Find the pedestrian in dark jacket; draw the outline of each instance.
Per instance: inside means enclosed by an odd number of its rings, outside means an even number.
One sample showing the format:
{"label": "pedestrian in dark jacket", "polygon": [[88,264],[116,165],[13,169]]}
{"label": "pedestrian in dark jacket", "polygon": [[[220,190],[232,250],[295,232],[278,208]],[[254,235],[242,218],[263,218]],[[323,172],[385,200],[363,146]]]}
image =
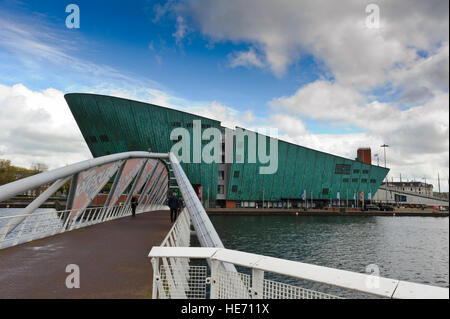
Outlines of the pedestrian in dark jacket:
{"label": "pedestrian in dark jacket", "polygon": [[133,196],[131,200],[132,216],[133,217],[135,217],[136,209],[136,208],[138,204],[138,200],[136,196]]}
{"label": "pedestrian in dark jacket", "polygon": [[179,208],[179,200],[175,193],[172,193],[172,195],[169,199],[168,201],[168,205],[170,209],[170,219],[171,223],[174,223],[176,219],[178,210]]}

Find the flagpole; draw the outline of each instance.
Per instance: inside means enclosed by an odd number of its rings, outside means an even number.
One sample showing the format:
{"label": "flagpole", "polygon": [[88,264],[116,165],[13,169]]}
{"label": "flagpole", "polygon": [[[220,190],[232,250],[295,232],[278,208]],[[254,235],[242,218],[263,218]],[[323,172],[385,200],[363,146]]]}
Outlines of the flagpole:
{"label": "flagpole", "polygon": [[346,206],[348,209],[348,189],[347,187],[346,194]]}

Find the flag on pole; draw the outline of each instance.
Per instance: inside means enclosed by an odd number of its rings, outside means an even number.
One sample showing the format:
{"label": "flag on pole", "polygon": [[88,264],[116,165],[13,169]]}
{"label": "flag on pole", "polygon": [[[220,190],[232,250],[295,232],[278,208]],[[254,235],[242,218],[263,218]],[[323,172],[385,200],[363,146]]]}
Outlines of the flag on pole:
{"label": "flag on pole", "polygon": [[368,193],[368,200],[372,200],[372,194],[370,193]]}
{"label": "flag on pole", "polygon": [[337,198],[339,201],[340,197],[340,192],[337,192]]}
{"label": "flag on pole", "polygon": [[302,195],[302,200],[305,201],[306,201],[306,190],[303,190],[302,193],[301,197]]}
{"label": "flag on pole", "polygon": [[360,192],[360,201],[363,202],[364,202],[364,192]]}

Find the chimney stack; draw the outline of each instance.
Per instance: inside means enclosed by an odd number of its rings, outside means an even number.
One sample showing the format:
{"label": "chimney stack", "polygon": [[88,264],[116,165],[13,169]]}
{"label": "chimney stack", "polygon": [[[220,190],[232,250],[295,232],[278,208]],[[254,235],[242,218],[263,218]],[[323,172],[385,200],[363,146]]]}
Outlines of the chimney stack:
{"label": "chimney stack", "polygon": [[361,162],[371,165],[372,164],[371,159],[371,149],[369,148],[359,148],[357,151],[357,159]]}

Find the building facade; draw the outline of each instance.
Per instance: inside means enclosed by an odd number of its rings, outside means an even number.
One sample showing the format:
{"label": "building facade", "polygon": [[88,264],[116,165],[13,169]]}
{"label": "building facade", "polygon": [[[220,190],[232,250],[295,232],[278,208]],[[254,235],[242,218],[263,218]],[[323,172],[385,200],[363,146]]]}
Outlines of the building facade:
{"label": "building facade", "polygon": [[[433,185],[420,182],[390,182],[387,184],[389,189],[391,189],[395,191],[402,191],[415,193],[426,196],[434,196],[433,189]],[[382,183],[383,187],[387,183]]]}
{"label": "building facade", "polygon": [[[193,186],[206,206],[233,207],[253,207],[258,206],[281,207],[301,205],[305,199],[313,205],[362,198],[368,201],[375,194],[389,170],[383,167],[371,165],[358,160],[353,160],[314,150],[239,128],[232,130],[222,127],[219,121],[172,109],[150,104],[114,97],[91,94],[67,94],[65,98],[91,152],[94,157],[129,151],[149,151],[163,153],[173,150],[174,145],[181,142],[186,143],[189,161],[181,161],[182,166]],[[228,143],[232,143],[235,150],[230,158],[226,159],[223,152],[213,155],[218,155],[214,162],[195,161],[195,134],[205,137],[211,132],[219,132],[222,151],[227,148]],[[267,161],[258,156],[252,161],[252,154],[263,155],[271,150],[272,141],[276,144],[277,170],[268,174],[261,174],[261,169],[267,168]],[[202,138],[200,142],[203,154],[214,136],[210,140]],[[173,134],[178,131],[187,132],[188,136]],[[238,138],[241,132],[245,135],[243,139]]]}

